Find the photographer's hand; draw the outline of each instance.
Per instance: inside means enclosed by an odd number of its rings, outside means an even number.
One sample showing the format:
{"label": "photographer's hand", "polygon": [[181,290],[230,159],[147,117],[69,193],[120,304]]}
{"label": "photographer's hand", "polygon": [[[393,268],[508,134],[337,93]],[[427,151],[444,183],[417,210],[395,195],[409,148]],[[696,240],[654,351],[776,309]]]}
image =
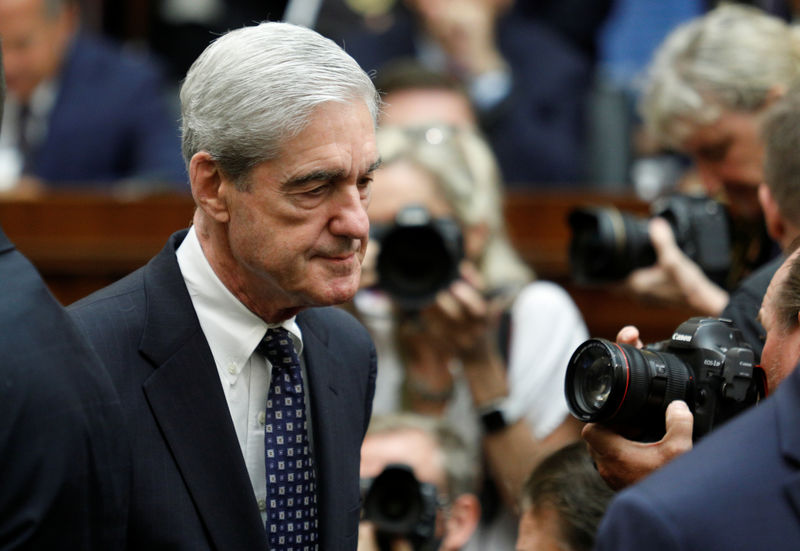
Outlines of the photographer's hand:
{"label": "photographer's hand", "polygon": [[649,222],[650,239],[656,252],[657,260],[653,266],[637,269],[629,275],[624,284],[625,289],[632,291],[640,297],[670,304],[689,306],[704,315],[719,316],[729,301],[728,293],[707,278],[702,269],[689,258],[678,246],[671,228],[666,220],[656,217]]}
{"label": "photographer's hand", "polygon": [[678,456],[692,449],[693,415],[684,401],[672,401],[666,411],[666,433],[662,439],[656,442],[638,442],[627,439],[606,426],[594,423],[587,424],[582,431],[582,436],[586,442],[599,473],[613,490],[619,490],[638,481]]}
{"label": "photographer's hand", "polygon": [[420,314],[428,333],[443,349],[467,362],[473,359],[483,362],[487,361],[489,355],[495,352],[496,344],[492,339],[501,313],[497,303],[485,298],[483,281],[476,267],[466,260],[460,267],[461,278],[455,281],[446,289],[438,293],[435,302]]}

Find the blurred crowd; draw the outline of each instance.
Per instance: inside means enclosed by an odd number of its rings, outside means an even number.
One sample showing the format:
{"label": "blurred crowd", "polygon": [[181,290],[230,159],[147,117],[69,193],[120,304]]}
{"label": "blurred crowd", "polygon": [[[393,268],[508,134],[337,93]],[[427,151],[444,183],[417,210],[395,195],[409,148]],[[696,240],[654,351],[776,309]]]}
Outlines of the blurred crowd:
{"label": "blurred crowd", "polygon": [[[382,165],[371,175],[370,238],[357,294],[345,306],[367,329],[376,346],[378,366],[372,421],[361,450],[362,514],[357,549],[476,550],[774,549],[781,537],[798,545],[800,522],[785,511],[758,513],[777,506],[762,495],[787,469],[775,449],[797,404],[795,366],[800,358],[800,44],[800,1],[715,2],[710,0],[418,0],[154,1],[0,0],[0,35],[7,88],[0,142],[0,191],[28,197],[64,188],[190,194],[187,151],[181,151],[179,86],[192,62],[221,32],[259,21],[282,20],[312,28],[342,46],[372,78],[383,99],[375,138]],[[574,404],[564,394],[568,370],[604,367],[579,364],[576,352],[590,337],[581,312],[563,286],[538,279],[510,242],[503,208],[507,190],[565,190],[627,193],[653,205],[654,216],[643,220],[610,209],[592,210],[577,249],[585,283],[659,304],[686,307],[699,317],[725,320],[725,337],[712,341],[677,330],[656,349],[679,360],[660,360],[633,327],[622,327],[616,343],[605,342],[608,373],[576,376]],[[653,379],[678,377],[675,365],[695,367],[690,384],[706,384],[722,405],[692,402],[693,390],[643,389],[642,410],[614,418],[631,403],[605,407],[619,392],[614,370],[620,357]],[[697,432],[702,423],[722,421],[762,398],[781,386],[773,407],[759,404],[760,418],[747,414],[709,436]],[[687,348],[718,353],[740,370],[713,377]],[[749,544],[748,515],[769,525],[769,543]],[[757,461],[734,450],[753,447],[743,435],[767,450]],[[743,483],[758,466],[758,483]],[[630,431],[654,423],[655,433]],[[753,494],[735,496],[737,483]]]}

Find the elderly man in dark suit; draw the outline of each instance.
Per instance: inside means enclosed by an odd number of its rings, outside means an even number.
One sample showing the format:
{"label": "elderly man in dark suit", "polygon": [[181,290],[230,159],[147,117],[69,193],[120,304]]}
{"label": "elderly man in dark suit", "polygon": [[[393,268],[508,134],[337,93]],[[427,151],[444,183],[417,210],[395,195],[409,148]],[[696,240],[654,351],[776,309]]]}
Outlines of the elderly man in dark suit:
{"label": "elderly man in dark suit", "polygon": [[761,363],[772,381],[782,381],[779,389],[765,402],[727,423],[705,438],[689,453],[684,454],[639,483],[622,492],[612,503],[599,530],[597,549],[601,551],[649,550],[680,551],[717,549],[758,550],[796,550],[800,541],[800,436],[800,369],[796,368],[800,353],[800,251],[795,250],[775,274],[765,295],[759,317],[767,332]]}
{"label": "elderly man in dark suit", "polygon": [[[0,228],[0,405],[0,549],[71,549],[94,550],[122,549],[125,539],[130,461],[120,404],[111,382],[96,356],[62,308],[48,291],[36,270],[16,249]],[[0,55],[0,120],[4,93],[2,65]]]}
{"label": "elderly man in dark suit", "polygon": [[133,468],[129,544],[132,548],[209,549],[290,549],[355,550],[359,517],[359,449],[370,417],[376,372],[375,350],[366,331],[344,310],[329,307],[349,300],[357,290],[369,231],[367,214],[372,174],[378,163],[374,127],[379,101],[371,80],[341,48],[311,30],[283,23],[266,23],[229,32],[212,43],[191,67],[182,86],[183,146],[196,207],[193,226],[172,236],[165,248],[141,270],[73,305],[70,311],[106,363],[119,392],[132,436]]}

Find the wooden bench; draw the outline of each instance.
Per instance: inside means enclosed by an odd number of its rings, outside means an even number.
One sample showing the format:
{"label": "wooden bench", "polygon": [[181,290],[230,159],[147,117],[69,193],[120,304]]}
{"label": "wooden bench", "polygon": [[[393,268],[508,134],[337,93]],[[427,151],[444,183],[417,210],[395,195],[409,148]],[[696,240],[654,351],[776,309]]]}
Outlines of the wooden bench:
{"label": "wooden bench", "polygon": [[[7,234],[40,271],[55,296],[64,304],[68,304],[138,268],[161,249],[171,233],[189,225],[194,207],[191,198],[185,195],[165,195],[129,198],[83,193],[53,193],[34,199],[0,198],[0,222]],[[593,192],[514,191],[506,196],[506,212],[511,240],[541,278],[554,281],[565,287],[583,313],[591,335],[613,339],[619,328],[628,323],[638,324],[646,341],[665,339],[678,324],[693,314],[687,309],[657,307],[604,289],[579,287],[570,281],[567,253],[570,231],[566,221],[567,213],[576,206],[597,205],[615,205],[624,210],[643,215],[647,214],[647,205],[630,196],[610,195]]]}

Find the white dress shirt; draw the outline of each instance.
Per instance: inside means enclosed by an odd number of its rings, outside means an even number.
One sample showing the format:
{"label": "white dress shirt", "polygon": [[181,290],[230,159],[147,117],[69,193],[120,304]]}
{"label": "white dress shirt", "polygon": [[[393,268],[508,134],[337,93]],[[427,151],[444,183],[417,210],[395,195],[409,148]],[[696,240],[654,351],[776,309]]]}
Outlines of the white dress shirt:
{"label": "white dress shirt", "polygon": [[[192,226],[176,253],[179,266],[188,290],[201,327],[213,355],[232,420],[263,520],[266,521],[266,488],[264,435],[265,409],[272,366],[256,349],[269,327],[282,327],[289,331],[302,366],[305,388],[308,388],[305,366],[302,360],[302,335],[293,317],[278,324],[269,324],[253,313],[230,292],[215,274],[203,252],[194,228]],[[310,421],[309,399],[305,399],[307,412]],[[313,446],[312,435],[308,438]]]}
{"label": "white dress shirt", "polygon": [[[23,167],[23,159],[19,149],[18,141],[21,109],[20,103],[9,93],[6,98],[4,105],[4,115],[3,124],[0,130],[0,190],[9,189],[16,184],[21,175]],[[29,103],[30,114],[24,130],[29,146],[34,149],[43,142],[47,133],[49,117],[55,103],[58,90],[58,82],[50,80],[39,84],[31,96]]]}

